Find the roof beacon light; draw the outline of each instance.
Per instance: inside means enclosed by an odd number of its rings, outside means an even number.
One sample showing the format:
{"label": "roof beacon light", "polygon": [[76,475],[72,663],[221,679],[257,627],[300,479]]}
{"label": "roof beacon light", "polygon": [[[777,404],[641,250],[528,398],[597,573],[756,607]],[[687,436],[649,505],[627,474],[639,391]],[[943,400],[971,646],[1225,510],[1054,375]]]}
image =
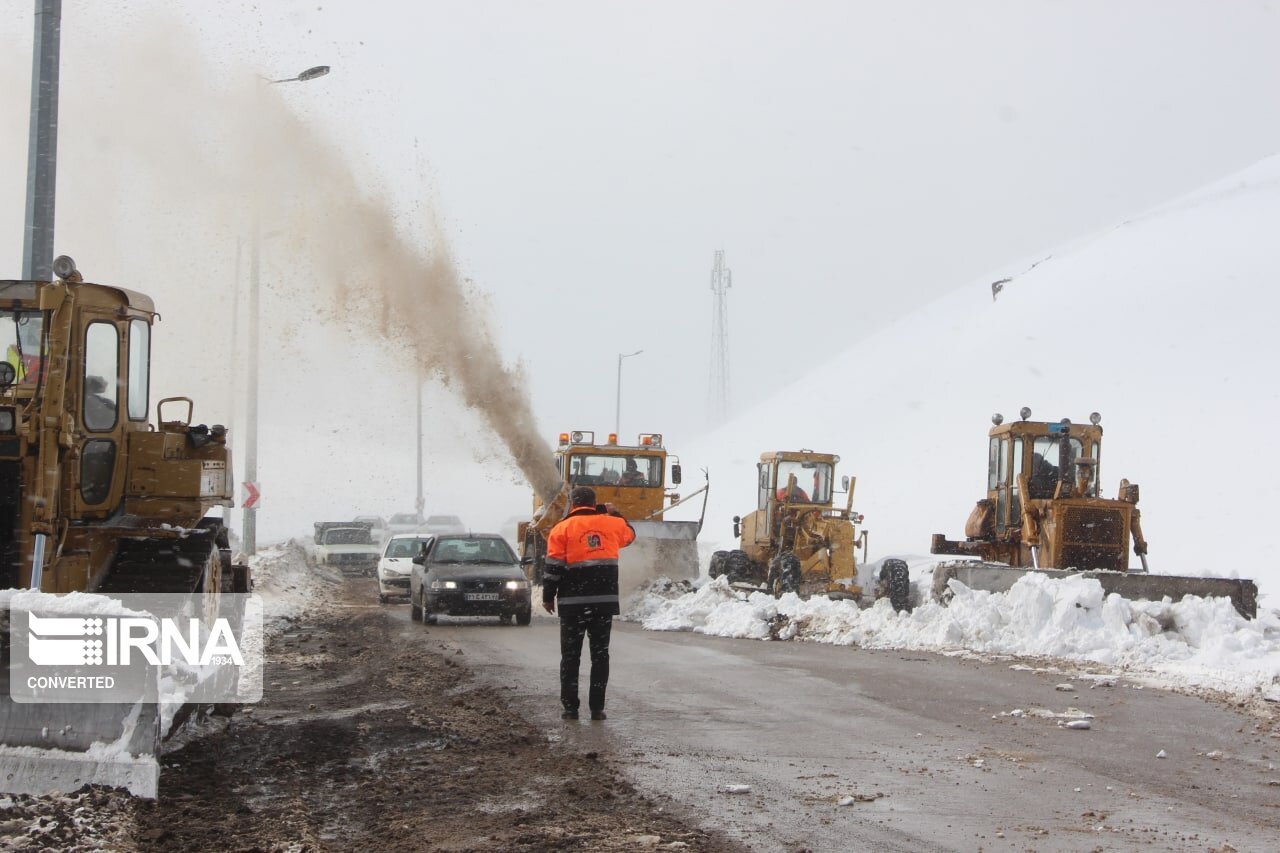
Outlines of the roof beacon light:
{"label": "roof beacon light", "polygon": [[613,445],[617,444],[617,433],[609,433],[608,436],[608,444]]}
{"label": "roof beacon light", "polygon": [[55,276],[63,281],[71,279],[78,270],[74,261],[70,256],[64,255],[60,255],[53,261],[52,270]]}
{"label": "roof beacon light", "polygon": [[569,433],[559,433],[559,443],[562,445],[568,444],[570,438]]}
{"label": "roof beacon light", "polygon": [[1089,418],[1091,423],[1096,426],[1100,424],[1101,418],[1100,412],[1096,412],[1091,413]]}
{"label": "roof beacon light", "polygon": [[991,419],[993,424],[996,426],[1002,425],[1004,419],[1002,414],[998,413],[993,414]]}
{"label": "roof beacon light", "polygon": [[1020,413],[1021,420],[1026,421],[1031,415],[1031,409],[1025,406],[1021,408]]}
{"label": "roof beacon light", "polygon": [[652,436],[643,434],[639,438],[639,442],[641,446],[650,446],[652,443]]}

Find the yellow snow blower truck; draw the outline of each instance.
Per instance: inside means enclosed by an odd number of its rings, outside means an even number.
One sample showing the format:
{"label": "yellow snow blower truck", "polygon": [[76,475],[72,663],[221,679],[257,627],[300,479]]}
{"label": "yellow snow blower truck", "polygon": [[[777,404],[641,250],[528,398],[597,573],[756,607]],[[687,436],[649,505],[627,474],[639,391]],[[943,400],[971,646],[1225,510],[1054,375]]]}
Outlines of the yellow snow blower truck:
{"label": "yellow snow blower truck", "polygon": [[[7,352],[0,364],[0,589],[27,589],[53,593],[192,593],[249,592],[249,567],[233,564],[226,530],[220,518],[205,516],[214,507],[232,507],[231,456],[224,427],[192,424],[193,401],[182,396],[157,402],[155,424],[149,420],[152,325],[157,317],[151,298],[119,287],[85,282],[69,257],[54,260],[54,281],[0,280],[0,344]],[[88,780],[137,788],[129,774],[158,754],[160,716],[155,705],[14,703],[6,680],[0,700],[0,791],[36,793]],[[0,611],[0,646],[6,671],[10,664],[8,603]],[[108,756],[93,744],[123,743]],[[112,761],[121,763],[121,775],[112,775]]]}
{"label": "yellow snow blower truck", "polygon": [[[1093,412],[1088,423],[1030,421],[1031,410],[1023,407],[1020,421],[1007,423],[996,413],[989,434],[987,497],[977,502],[966,523],[964,541],[949,540],[942,533],[932,536],[931,553],[977,557],[978,561],[946,561],[934,567],[933,597],[946,600],[952,578],[969,587],[989,591],[1007,591],[1019,577],[1034,571],[1053,577],[1081,574],[1098,579],[1104,590],[1130,599],[1179,600],[1187,595],[1228,597],[1241,615],[1253,619],[1257,606],[1257,586],[1250,580],[1148,574],[1147,543],[1141,531],[1138,486],[1122,478],[1116,499],[1100,497],[1101,416]],[[1129,543],[1142,565],[1130,568]]]}
{"label": "yellow snow blower truck", "polygon": [[[863,598],[863,589],[857,582],[857,551],[861,547],[865,563],[867,531],[859,528],[864,516],[852,510],[855,480],[845,475],[840,482],[847,497],[843,508],[833,506],[835,469],[839,456],[803,450],[762,453],[757,468],[758,508],[745,517],[735,516],[733,535],[740,540],[738,550],[714,552],[709,565],[710,577],[726,577],[731,584],[759,588],[778,596],[791,591],[802,596],[821,595],[858,601]],[[889,597],[896,610],[910,609],[910,588],[906,562],[888,559],[882,566],[874,597]]]}
{"label": "yellow snow blower truck", "polygon": [[[619,445],[617,435],[611,432],[604,443],[597,443],[593,431],[577,430],[560,434],[553,458],[563,486],[558,493],[548,496],[535,494],[532,520],[516,526],[521,556],[532,583],[541,584],[545,563],[547,537],[552,527],[566,515],[569,490],[577,485],[590,486],[595,492],[598,504],[612,503],[632,525],[638,538],[620,553],[620,584],[627,590],[646,580],[664,576],[677,580],[698,577],[696,539],[702,527],[708,491],[708,483],[682,499],[673,489],[682,483],[680,459],[667,451],[660,433],[640,433],[635,445]],[[666,520],[664,513],[701,495],[702,511],[697,521]]]}

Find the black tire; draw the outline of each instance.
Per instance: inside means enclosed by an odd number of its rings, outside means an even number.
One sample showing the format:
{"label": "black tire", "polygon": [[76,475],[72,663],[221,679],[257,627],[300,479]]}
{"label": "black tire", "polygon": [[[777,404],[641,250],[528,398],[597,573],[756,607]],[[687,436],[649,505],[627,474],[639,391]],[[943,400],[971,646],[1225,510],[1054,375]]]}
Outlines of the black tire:
{"label": "black tire", "polygon": [[411,594],[410,603],[410,610],[411,620],[415,622],[422,621],[423,617],[423,611],[417,599],[414,599]]}
{"label": "black tire", "polygon": [[388,603],[388,599],[386,595],[379,593],[378,600],[381,605],[385,605]]}
{"label": "black tire", "polygon": [[514,614],[510,613],[503,613],[499,616],[501,624],[506,625],[512,624]]}
{"label": "black tire", "polygon": [[708,573],[709,577],[714,579],[726,574],[725,565],[729,552],[721,550],[713,553],[711,557],[708,569]]}
{"label": "black tire", "polygon": [[424,610],[423,615],[423,621],[424,625],[434,625],[438,624],[438,616],[435,614]]}
{"label": "black tire", "polygon": [[742,550],[734,550],[727,553],[724,567],[727,580],[731,583],[742,583],[751,582],[755,573],[752,562]]}
{"label": "black tire", "polygon": [[911,596],[909,570],[907,565],[903,560],[890,558],[886,560],[882,565],[879,576],[881,592],[889,597],[891,604],[896,612],[911,611]]}
{"label": "black tire", "polygon": [[774,596],[779,597],[786,593],[799,593],[801,584],[801,572],[800,561],[793,552],[783,552],[775,557],[771,564],[770,575],[772,579],[771,587]]}
{"label": "black tire", "polygon": [[517,613],[515,618],[517,626],[527,626],[531,624],[532,610],[531,608]]}

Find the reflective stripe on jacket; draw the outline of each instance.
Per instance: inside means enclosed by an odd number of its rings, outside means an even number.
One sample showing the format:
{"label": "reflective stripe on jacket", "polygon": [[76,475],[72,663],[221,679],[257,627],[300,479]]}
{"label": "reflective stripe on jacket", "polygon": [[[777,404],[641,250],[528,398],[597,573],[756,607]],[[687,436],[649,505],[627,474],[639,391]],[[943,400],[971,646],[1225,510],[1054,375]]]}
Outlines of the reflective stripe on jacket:
{"label": "reflective stripe on jacket", "polygon": [[544,602],[556,601],[562,619],[590,615],[617,615],[620,611],[618,580],[619,550],[635,541],[635,534],[630,524],[621,517],[599,513],[592,507],[581,507],[574,510],[553,528],[549,535],[545,561],[543,594]]}

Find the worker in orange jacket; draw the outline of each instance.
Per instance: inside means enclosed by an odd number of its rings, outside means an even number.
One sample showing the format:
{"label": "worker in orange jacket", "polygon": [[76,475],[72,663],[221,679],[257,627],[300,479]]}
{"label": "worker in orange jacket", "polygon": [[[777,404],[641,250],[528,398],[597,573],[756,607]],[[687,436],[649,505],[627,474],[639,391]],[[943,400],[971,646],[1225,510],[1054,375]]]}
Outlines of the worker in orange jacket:
{"label": "worker in orange jacket", "polygon": [[604,708],[609,671],[609,647],[612,618],[620,613],[618,562],[620,549],[635,541],[634,529],[612,504],[598,508],[594,489],[579,485],[570,492],[570,513],[549,532],[543,579],[543,605],[550,614],[559,611],[561,622],[561,663],[560,667],[562,718],[570,720],[579,718],[579,670],[584,637],[588,638],[590,648],[589,705],[592,720],[606,720]]}

